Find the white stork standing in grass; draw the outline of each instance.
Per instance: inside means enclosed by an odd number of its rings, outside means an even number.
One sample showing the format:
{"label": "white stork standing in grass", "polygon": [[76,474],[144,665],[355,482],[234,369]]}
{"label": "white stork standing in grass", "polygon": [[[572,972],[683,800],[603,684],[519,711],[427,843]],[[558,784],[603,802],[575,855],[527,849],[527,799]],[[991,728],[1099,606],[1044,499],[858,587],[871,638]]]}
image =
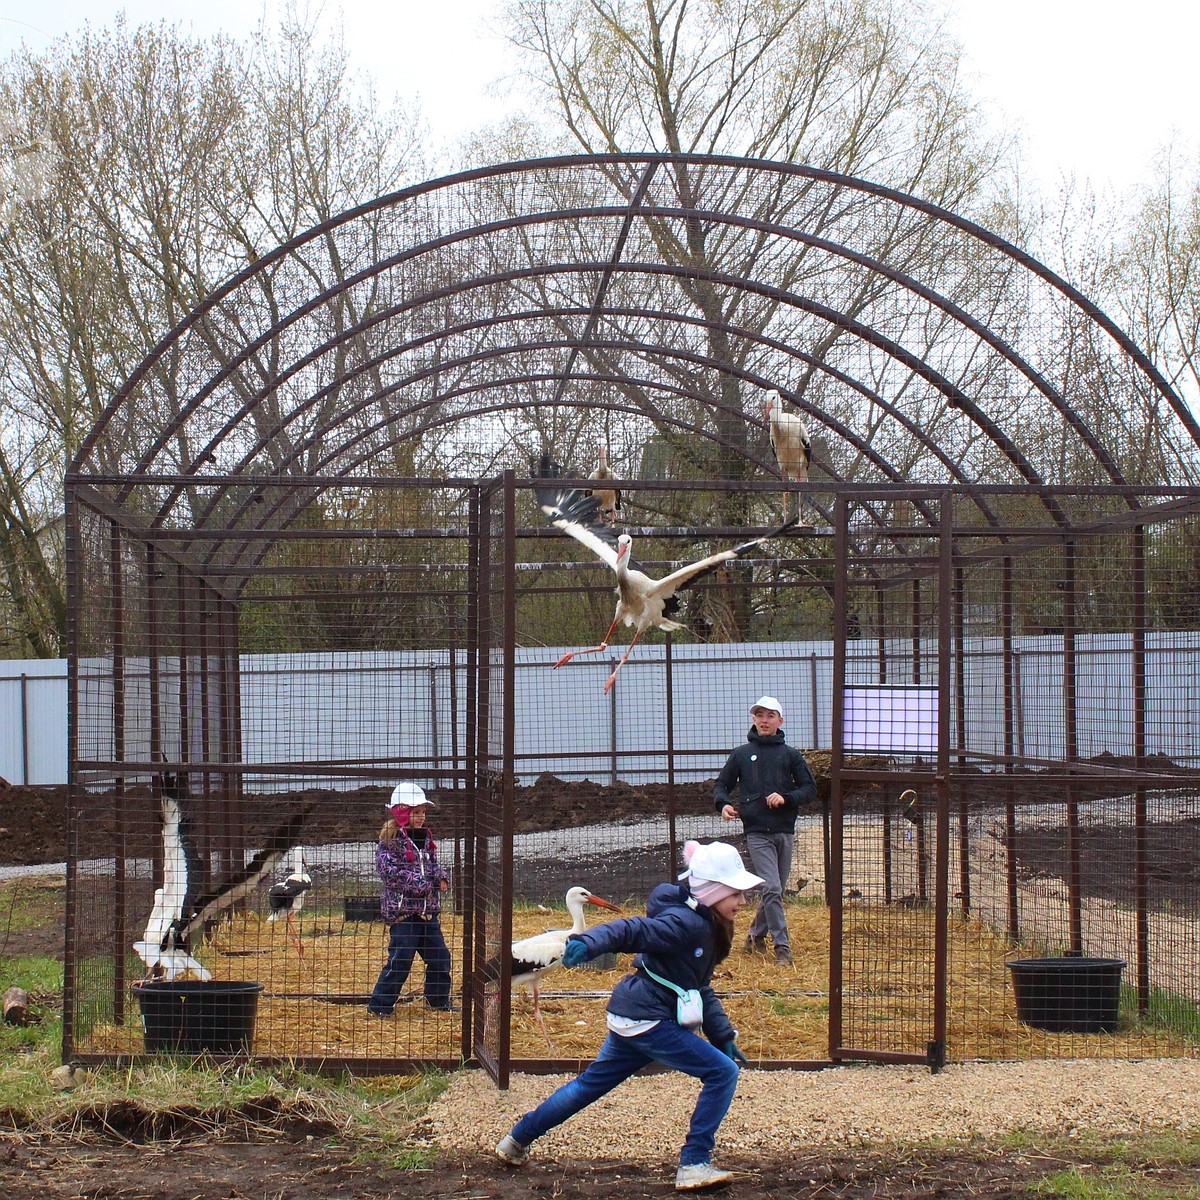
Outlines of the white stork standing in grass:
{"label": "white stork standing in grass", "polygon": [[[622,911],[619,907],[580,886],[574,886],[566,892],[566,906],[572,918],[571,928],[549,931],[513,942],[510,953],[511,986],[513,990],[524,988],[531,994],[534,1014],[549,1045],[553,1048],[539,1006],[539,985],[542,975],[560,965],[569,936],[584,933],[586,926],[584,905],[589,903],[616,912]],[[499,962],[493,958],[484,967],[485,977],[496,981],[500,977]]]}
{"label": "white stork standing in grass", "polygon": [[300,958],[304,956],[303,945],[294,919],[303,907],[305,894],[311,886],[312,880],[306,869],[301,847],[297,846],[292,849],[292,870],[283,881],[272,885],[268,891],[269,921],[276,921],[282,916],[286,917],[287,928]]}
{"label": "white stork standing in grass", "polygon": [[252,860],[212,891],[200,894],[197,885],[200,862],[189,836],[188,822],[182,808],[182,796],[174,786],[167,788],[162,801],[163,887],[156,889],[152,911],[141,940],[132,947],[146,965],[148,980],[170,980],[189,973],[206,981],[212,974],[190,954],[190,941],[207,923],[245,899],[298,842],[301,827],[316,802],[311,802],[281,825]]}
{"label": "white stork standing in grass", "polygon": [[[610,524],[615,523],[620,517],[620,491],[609,488],[595,488],[592,493],[598,500],[598,512],[601,519]],[[607,463],[607,446],[601,445],[599,449],[599,465],[589,476],[589,480],[602,482],[616,478]]]}
{"label": "white stork standing in grass", "polygon": [[[768,422],[770,442],[784,483],[793,480],[802,484],[808,481],[811,462],[811,445],[806,424],[800,416],[786,412],[784,405],[788,396],[779,389],[764,402],[763,415]],[[791,492],[785,491],[783,495],[783,513],[786,520],[791,510]],[[802,496],[797,495],[796,520],[802,524]]]}
{"label": "white stork standing in grass", "polygon": [[[631,556],[632,538],[626,532],[618,535],[595,522],[599,502],[596,496],[580,489],[564,488],[551,483],[534,488],[537,501],[551,523],[591,550],[616,573],[617,607],[611,624],[600,644],[592,648],[565,654],[555,664],[556,670],[577,655],[601,652],[608,648],[609,639],[619,623],[634,627],[635,633],[628,647],[604,685],[604,692],[608,692],[641,634],[650,627],[672,632],[684,627],[672,617],[679,607],[676,593],[724,563],[738,559],[763,542],[783,533],[797,523],[791,519],[769,533],[730,549],[715,553],[681,568],[656,581],[637,568]],[[554,481],[560,472],[558,466],[543,457],[538,477]]]}

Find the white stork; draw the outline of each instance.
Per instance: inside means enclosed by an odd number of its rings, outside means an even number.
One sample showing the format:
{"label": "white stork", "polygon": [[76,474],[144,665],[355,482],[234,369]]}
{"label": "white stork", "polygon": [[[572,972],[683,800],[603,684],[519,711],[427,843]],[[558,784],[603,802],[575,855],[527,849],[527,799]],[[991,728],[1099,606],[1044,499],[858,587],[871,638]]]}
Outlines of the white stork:
{"label": "white stork", "polygon": [[181,807],[182,795],[171,785],[162,799],[163,887],[156,889],[152,911],[141,940],[132,947],[147,966],[147,979],[170,980],[189,972],[203,980],[211,979],[211,973],[189,953],[190,939],[210,921],[246,898],[299,841],[300,829],[316,801],[312,801],[278,828],[252,860],[211,892],[199,894],[197,884],[201,864],[188,834],[188,823]]}
{"label": "white stork", "polygon": [[297,846],[292,849],[292,870],[283,881],[272,885],[268,891],[269,921],[277,921],[281,916],[286,917],[287,928],[299,957],[304,957],[303,946],[294,919],[303,907],[305,894],[312,885],[312,880],[306,869],[301,847]]}
{"label": "white stork", "polygon": [[[559,966],[569,937],[584,932],[586,928],[584,905],[589,903],[616,912],[621,912],[619,907],[580,886],[574,886],[567,891],[565,901],[573,922],[570,928],[549,931],[513,942],[511,946],[510,965],[512,990],[523,988],[531,993],[534,1014],[549,1045],[552,1046],[540,1009],[539,996],[539,983],[543,974]],[[492,959],[484,968],[485,978],[499,979],[499,963]]]}
{"label": "white stork", "polygon": [[[620,515],[620,491],[609,488],[599,488],[592,491],[592,495],[596,497],[599,503],[598,513],[601,519],[610,524],[615,523]],[[599,449],[599,466],[588,476],[590,480],[603,482],[616,478],[607,463],[607,446],[601,445]]]}
{"label": "white stork", "polygon": [[148,979],[168,981],[187,973],[202,980],[212,979],[211,973],[187,952],[186,944],[178,935],[179,923],[187,900],[190,860],[194,861],[194,854],[184,829],[180,803],[175,797],[164,795],[162,799],[163,885],[155,890],[152,910],[141,940],[132,947],[146,965]]}
{"label": "white stork", "polygon": [[[792,480],[801,483],[808,482],[811,460],[811,445],[806,424],[801,417],[787,412],[783,406],[787,398],[783,390],[778,390],[764,402],[763,414],[769,425],[770,441],[784,484]],[[786,519],[790,515],[792,493],[785,491],[783,495],[783,512]],[[802,524],[802,496],[797,496],[797,521]]]}
{"label": "white stork", "polygon": [[[725,562],[736,560],[766,540],[778,536],[797,523],[792,519],[767,534],[687,565],[656,581],[637,568],[631,556],[632,538],[625,532],[616,537],[612,531],[594,523],[599,502],[595,496],[581,490],[542,486],[535,489],[538,503],[553,525],[582,543],[615,571],[618,600],[613,620],[600,644],[592,648],[565,654],[555,664],[556,670],[577,655],[602,652],[608,648],[609,639],[619,623],[634,627],[635,633],[625,653],[607,679],[603,690],[607,694],[642,632],[650,628],[673,631],[684,627],[670,616],[679,609],[676,593]],[[558,473],[557,465],[543,458],[541,476],[552,480]]]}

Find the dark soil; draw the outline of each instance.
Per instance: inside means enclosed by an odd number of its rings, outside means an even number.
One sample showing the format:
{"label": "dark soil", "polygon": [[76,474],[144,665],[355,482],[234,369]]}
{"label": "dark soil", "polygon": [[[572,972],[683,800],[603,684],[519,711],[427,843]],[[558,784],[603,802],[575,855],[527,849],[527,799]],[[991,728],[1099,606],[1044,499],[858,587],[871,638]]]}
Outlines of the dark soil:
{"label": "dark soil", "polygon": [[[37,1145],[11,1139],[0,1143],[0,1186],[7,1200],[258,1200],[381,1200],[411,1196],[431,1200],[544,1200],[548,1198],[599,1200],[661,1200],[673,1194],[673,1169],[616,1162],[534,1161],[517,1171],[486,1158],[441,1157],[409,1171],[361,1160],[361,1152],[335,1139],[309,1139],[265,1145],[195,1143],[180,1145]],[[942,1150],[896,1153],[847,1152],[819,1157],[797,1149],[769,1161],[722,1158],[722,1166],[744,1173],[729,1187],[703,1193],[749,1200],[925,1200],[936,1197],[984,1200],[1034,1195],[1033,1186],[1049,1174],[1074,1167],[1094,1178],[1100,1173],[1094,1161],[1030,1149],[1023,1151]],[[1194,1185],[1194,1173],[1152,1167],[1154,1183],[1165,1197]],[[1123,1162],[1135,1174],[1138,1163]]]}

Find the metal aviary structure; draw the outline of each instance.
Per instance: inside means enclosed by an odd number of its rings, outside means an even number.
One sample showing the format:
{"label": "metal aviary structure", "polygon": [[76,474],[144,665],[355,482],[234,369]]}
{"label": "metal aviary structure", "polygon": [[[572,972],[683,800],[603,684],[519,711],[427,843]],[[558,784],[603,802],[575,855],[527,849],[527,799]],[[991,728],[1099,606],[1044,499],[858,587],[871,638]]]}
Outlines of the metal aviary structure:
{"label": "metal aviary structure", "polygon": [[[567,971],[542,1001],[552,1048],[510,992],[504,945],[554,922],[567,886],[578,883],[636,910],[649,886],[675,872],[683,838],[734,836],[711,805],[711,780],[746,729],[746,704],[764,691],[784,699],[789,740],[810,750],[824,806],[799,826],[788,907],[797,966],[768,989],[752,956],[731,956],[724,988],[755,1059],[772,1064],[1069,1054],[1195,1053],[1200,886],[1194,698],[1200,662],[1200,429],[1187,407],[1132,341],[1085,297],[1017,247],[960,216],[867,182],[790,164],[705,156],[597,155],[518,162],[429,181],[344,213],[258,259],[185,316],[125,384],[81,448],[67,479],[70,670],[70,820],[65,1049],[81,1060],[137,1054],[148,1048],[135,944],[176,900],[183,925],[205,896],[237,895],[189,944],[214,980],[261,984],[251,1048],[256,1055],[382,1071],[417,1062],[480,1061],[503,1082],[513,1065],[558,1069],[594,1051],[609,975]],[[579,486],[606,457],[639,558],[650,575],[770,532],[799,493],[806,521],[680,592],[682,630],[641,640],[611,691],[602,690],[615,656],[600,652],[552,669],[565,650],[593,647],[612,617],[611,571],[547,523],[532,494],[543,455]],[[430,819],[454,883],[442,907],[461,1014],[424,1008],[418,967],[394,1017],[371,1018],[364,1007],[386,950],[372,853],[392,785],[413,778],[441,802]],[[1114,1017],[1054,1032],[1019,1010],[1008,963],[1061,955],[1127,962]],[[780,479],[764,402],[780,394],[812,445],[808,482]],[[296,843],[310,881],[295,941],[267,918],[266,891],[293,863]],[[189,842],[186,881],[172,884],[165,813]]]}

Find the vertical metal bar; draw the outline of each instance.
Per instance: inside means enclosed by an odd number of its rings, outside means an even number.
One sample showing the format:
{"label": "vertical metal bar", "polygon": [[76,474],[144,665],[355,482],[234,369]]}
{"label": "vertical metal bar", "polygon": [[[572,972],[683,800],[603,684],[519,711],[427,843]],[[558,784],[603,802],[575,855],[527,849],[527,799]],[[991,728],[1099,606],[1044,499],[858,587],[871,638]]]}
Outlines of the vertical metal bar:
{"label": "vertical metal bar", "polygon": [[878,681],[880,685],[886,684],[888,675],[888,663],[886,641],[886,633],[884,591],[882,585],[877,584],[875,589],[876,603],[878,675]]}
{"label": "vertical metal bar", "polygon": [[[515,473],[510,469],[503,472],[503,670],[503,820],[502,835],[503,857],[500,944],[502,951],[512,943],[512,908],[514,899],[513,846],[515,803],[515,679],[516,602],[516,530]],[[510,1015],[505,1013],[502,1031],[501,1087],[507,1087],[511,1062]]]}
{"label": "vertical metal bar", "polygon": [[437,671],[437,664],[431,661],[428,665],[428,687],[430,715],[431,761],[434,767],[434,786],[441,787],[441,761],[439,741]]}
{"label": "vertical metal bar", "polygon": [[[1145,559],[1145,526],[1138,526],[1133,530],[1131,552],[1132,624],[1133,752],[1136,771],[1140,773],[1146,769],[1147,737],[1147,694],[1146,639],[1147,605]],[[1134,796],[1134,859],[1135,893],[1136,981],[1139,1012],[1144,1015],[1149,1011],[1150,992],[1148,811],[1146,787],[1137,786]]]}
{"label": "vertical metal bar", "polygon": [[[608,708],[610,739],[610,784],[614,786],[618,783],[618,710],[617,704],[618,690],[618,682],[615,678],[608,694],[609,703]],[[613,655],[608,662],[611,669],[615,673],[619,658]]]}
{"label": "vertical metal bar", "polygon": [[919,578],[913,578],[911,585],[911,648],[912,660],[911,671],[913,684],[919,685],[922,679],[921,646],[921,628],[922,618],[921,585]]}
{"label": "vertical metal bar", "polygon": [[809,654],[811,706],[811,739],[809,745],[815,748],[821,745],[819,722],[819,698],[818,694],[819,680],[816,652]]}
{"label": "vertical metal bar", "polygon": [[1014,762],[1014,725],[1017,714],[1017,687],[1019,680],[1019,658],[1014,652],[1014,579],[1012,558],[1004,557],[1002,564],[1001,587],[1004,733],[1003,738],[1005,785],[1005,832],[1007,915],[1008,935],[1016,942],[1019,938],[1019,895],[1017,873],[1017,832],[1015,812]]}
{"label": "vertical metal bar", "polygon": [[844,1039],[843,987],[844,977],[844,928],[842,898],[843,852],[843,814],[842,773],[844,758],[844,691],[846,683],[846,633],[847,569],[849,550],[849,515],[847,498],[839,495],[836,501],[834,538],[833,645],[831,708],[830,804],[831,848],[826,874],[825,896],[829,911],[830,945],[829,979],[829,1055],[836,1060]]}
{"label": "vertical metal bar", "polygon": [[[219,674],[218,702],[220,719],[218,731],[220,762],[227,767],[238,762],[240,719],[234,700],[234,693],[237,665],[236,607],[226,599],[213,597],[216,607]],[[223,873],[239,870],[244,860],[244,831],[240,806],[236,803],[235,792],[241,773],[226,769],[221,772],[220,781],[222,837],[222,851],[225,861]],[[238,906],[239,911],[246,911],[244,902]]]}
{"label": "vertical metal bar", "polygon": [[159,615],[162,601],[159,580],[162,574],[154,544],[148,541],[145,545],[147,610],[146,614],[148,642],[147,655],[149,677],[148,686],[150,757],[154,763],[163,762],[161,714],[160,643]]}
{"label": "vertical metal bar", "polygon": [[28,678],[26,673],[22,672],[20,676],[20,708],[22,785],[30,785],[29,747]]}
{"label": "vertical metal bar", "polygon": [[80,709],[82,703],[79,686],[78,662],[84,653],[79,619],[83,603],[80,516],[74,482],[69,477],[65,486],[65,565],[68,602],[66,614],[67,686],[67,853],[64,931],[64,1002],[62,1024],[62,1062],[69,1062],[73,1056],[79,1003],[76,946],[78,923],[78,815],[82,807],[82,794],[78,774]]}
{"label": "vertical metal bar", "polygon": [[[1076,543],[1068,539],[1064,546],[1063,651],[1063,711],[1066,761],[1071,764],[1078,760],[1077,714],[1077,606]],[[1083,954],[1082,920],[1081,835],[1077,795],[1074,783],[1068,780],[1066,787],[1069,949],[1072,954]]]}
{"label": "vertical metal bar", "polygon": [[673,871],[680,860],[678,853],[676,799],[675,789],[676,775],[674,723],[673,641],[672,634],[668,631],[665,636],[665,687],[667,775],[668,840],[669,852],[668,872]]}
{"label": "vertical metal bar", "polygon": [[[114,781],[114,865],[113,952],[114,968],[113,980],[114,1020],[119,1027],[124,1022],[126,1003],[126,947],[133,941],[128,935],[128,882],[126,868],[127,835],[126,778],[121,772]],[[125,622],[121,532],[115,522],[111,522],[109,552],[110,593],[112,601],[111,621],[113,754],[117,763],[124,763],[126,757]]]}
{"label": "vertical metal bar", "polygon": [[933,1017],[933,1036],[928,1057],[931,1068],[936,1071],[944,1064],[947,1052],[949,920],[949,894],[950,714],[951,658],[953,653],[951,600],[953,585],[954,508],[952,494],[948,491],[942,495],[940,507],[938,606],[938,724],[936,836],[934,900],[935,910]]}
{"label": "vertical metal bar", "polygon": [[465,692],[464,765],[467,773],[466,802],[463,825],[463,872],[457,872],[456,886],[459,892],[459,909],[463,914],[463,969],[464,991],[461,1028],[461,1050],[465,1062],[473,1058],[476,1030],[483,1030],[483,1008],[486,1001],[486,988],[477,984],[476,963],[482,961],[475,953],[475,935],[482,922],[476,923],[476,905],[480,898],[475,886],[477,865],[476,843],[479,836],[479,822],[481,775],[476,743],[476,707],[478,699],[478,675],[480,664],[479,628],[480,495],[478,488],[471,488],[468,499],[467,596],[465,662]]}
{"label": "vertical metal bar", "polygon": [[958,768],[954,789],[958,797],[958,816],[959,882],[960,904],[963,913],[968,914],[971,909],[969,815],[965,778],[966,756],[964,752],[967,738],[964,628],[965,624],[964,603],[964,572],[960,566],[953,569],[953,655],[955,686],[955,712],[957,760]]}

